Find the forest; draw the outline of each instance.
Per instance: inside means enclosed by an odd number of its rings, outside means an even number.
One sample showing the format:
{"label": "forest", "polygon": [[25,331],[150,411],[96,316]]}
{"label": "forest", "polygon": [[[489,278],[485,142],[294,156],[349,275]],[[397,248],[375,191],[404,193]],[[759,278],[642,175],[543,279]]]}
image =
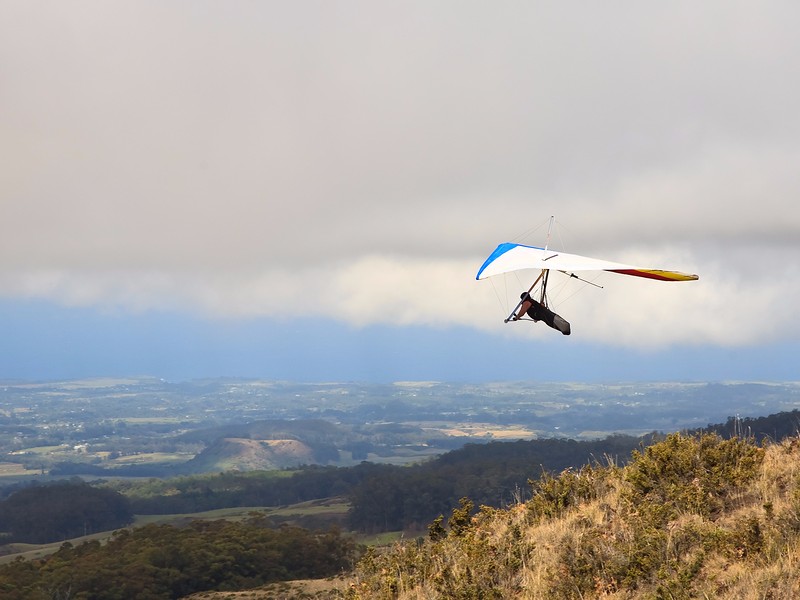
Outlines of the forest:
{"label": "forest", "polygon": [[217,521],[195,521],[184,527],[153,525],[117,531],[108,543],[88,542],[75,546],[67,542],[53,555],[41,561],[19,561],[0,566],[0,596],[7,600],[31,600],[59,598],[81,598],[87,600],[157,600],[179,598],[199,591],[247,589],[275,581],[329,577],[351,569],[357,554],[353,540],[337,530],[314,532],[294,527],[271,528],[261,517],[255,515],[245,522]]}
{"label": "forest", "polygon": [[92,486],[80,480],[75,480],[33,485],[21,489],[0,503],[0,543],[22,542],[37,544],[63,540],[124,527],[132,522],[133,516],[130,503],[126,497],[110,489]]}

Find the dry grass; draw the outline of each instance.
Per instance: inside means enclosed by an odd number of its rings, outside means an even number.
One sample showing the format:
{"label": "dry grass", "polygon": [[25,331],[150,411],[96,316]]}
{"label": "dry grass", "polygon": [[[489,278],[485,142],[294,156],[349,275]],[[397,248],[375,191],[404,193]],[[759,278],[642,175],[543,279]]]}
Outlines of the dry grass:
{"label": "dry grass", "polygon": [[[373,554],[360,564],[355,583],[346,596],[354,600],[370,598],[408,600],[457,598],[578,599],[688,599],[693,598],[781,600],[800,597],[800,440],[794,439],[752,451],[706,439],[701,443],[685,439],[672,441],[676,452],[685,452],[687,456],[672,456],[657,448],[652,456],[669,464],[690,465],[697,472],[659,474],[664,464],[645,465],[657,476],[644,483],[634,477],[636,466],[610,467],[585,474],[564,473],[543,491],[552,494],[546,501],[532,501],[503,510],[483,509],[473,518],[468,531],[420,544],[402,542],[383,554]],[[656,495],[647,485],[665,485]],[[588,481],[593,486],[590,494],[582,484]]]}

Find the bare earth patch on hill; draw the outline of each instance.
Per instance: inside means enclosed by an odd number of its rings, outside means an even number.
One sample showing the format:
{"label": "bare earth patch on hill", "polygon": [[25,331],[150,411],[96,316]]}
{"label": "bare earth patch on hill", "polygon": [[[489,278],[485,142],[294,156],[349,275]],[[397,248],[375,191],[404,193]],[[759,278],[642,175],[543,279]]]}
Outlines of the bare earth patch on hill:
{"label": "bare earth patch on hill", "polygon": [[186,597],[180,600],[323,600],[341,599],[352,584],[352,578],[334,578],[332,579],[306,580],[289,581],[271,584],[252,590],[232,592],[202,592]]}

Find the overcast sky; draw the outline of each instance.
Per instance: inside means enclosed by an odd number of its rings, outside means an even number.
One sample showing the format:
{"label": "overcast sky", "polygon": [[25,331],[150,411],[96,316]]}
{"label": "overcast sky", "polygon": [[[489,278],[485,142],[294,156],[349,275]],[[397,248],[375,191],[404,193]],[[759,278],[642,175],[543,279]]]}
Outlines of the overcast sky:
{"label": "overcast sky", "polygon": [[[317,2],[95,1],[41,2],[2,0],[0,6],[0,285],[3,367],[0,377],[106,374],[255,375],[294,378],[548,378],[548,373],[505,368],[521,353],[582,365],[559,377],[798,378],[793,357],[800,348],[800,74],[800,4],[793,2]],[[476,270],[498,243],[509,240],[543,245],[551,214],[557,218],[549,244],[564,251],[642,266],[698,273],[697,282],[660,283],[604,273],[597,281],[603,288],[553,281],[552,306],[573,324],[569,339],[542,325],[502,323],[530,276],[475,282]]]}

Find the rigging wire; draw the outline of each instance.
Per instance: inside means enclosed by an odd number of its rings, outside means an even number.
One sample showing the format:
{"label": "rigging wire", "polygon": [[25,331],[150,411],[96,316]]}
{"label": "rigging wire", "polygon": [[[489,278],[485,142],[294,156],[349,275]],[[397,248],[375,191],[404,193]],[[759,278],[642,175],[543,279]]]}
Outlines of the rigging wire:
{"label": "rigging wire", "polygon": [[568,274],[562,273],[566,278],[557,286],[556,293],[556,301],[557,305],[563,305],[569,301],[569,300],[583,291],[589,286],[600,287],[596,282],[603,277],[603,273],[601,272],[594,275],[593,279],[585,278],[574,278],[583,284],[576,287],[566,296],[562,298],[559,296],[567,290],[568,284],[573,278]]}
{"label": "rigging wire", "polygon": [[550,217],[540,224],[523,232],[520,234],[510,239],[510,241],[516,243],[522,243],[526,239],[532,236],[540,230],[544,228],[550,221]]}
{"label": "rigging wire", "polygon": [[[502,311],[507,312],[508,308],[508,287],[506,283],[505,287],[506,289],[504,295],[505,301],[498,291],[497,287],[493,279],[490,279],[491,285]],[[505,278],[503,278],[504,284],[505,282]]]}
{"label": "rigging wire", "polygon": [[562,236],[562,231],[566,231],[567,233],[572,234],[569,228],[563,225],[560,221],[556,221],[555,224],[556,225],[555,232],[558,237],[558,239],[560,246],[559,246],[562,252],[567,252],[567,247]]}

